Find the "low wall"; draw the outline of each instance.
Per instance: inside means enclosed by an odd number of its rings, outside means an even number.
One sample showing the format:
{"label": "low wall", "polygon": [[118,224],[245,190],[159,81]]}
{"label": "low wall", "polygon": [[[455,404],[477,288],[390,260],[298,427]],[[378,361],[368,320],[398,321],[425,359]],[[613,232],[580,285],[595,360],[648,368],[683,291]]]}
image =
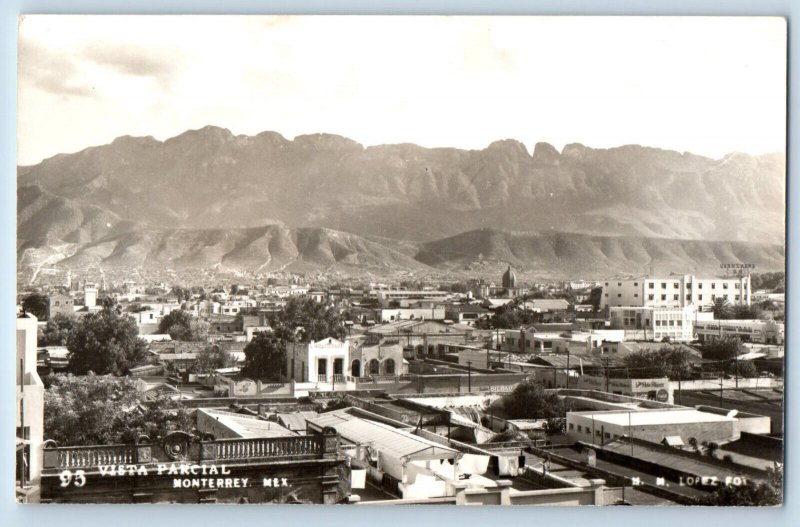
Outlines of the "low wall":
{"label": "low wall", "polygon": [[[752,389],[779,388],[783,388],[784,384],[783,379],[771,377],[757,377],[755,378],[746,378],[732,379],[722,379],[722,388],[726,389],[745,388]],[[670,381],[670,390],[676,392],[679,388],[683,391],[720,390],[720,378],[714,379],[705,379],[686,381]]]}
{"label": "low wall", "polygon": [[466,483],[454,484],[456,496],[452,497],[427,499],[423,500],[391,500],[364,502],[356,503],[360,505],[419,505],[426,504],[459,505],[510,505],[549,506],[604,505],[606,493],[604,487],[604,480],[592,480],[591,487],[581,488],[566,488],[523,491],[517,491],[510,488],[512,482],[501,480],[497,482],[498,486],[481,489],[466,488]]}

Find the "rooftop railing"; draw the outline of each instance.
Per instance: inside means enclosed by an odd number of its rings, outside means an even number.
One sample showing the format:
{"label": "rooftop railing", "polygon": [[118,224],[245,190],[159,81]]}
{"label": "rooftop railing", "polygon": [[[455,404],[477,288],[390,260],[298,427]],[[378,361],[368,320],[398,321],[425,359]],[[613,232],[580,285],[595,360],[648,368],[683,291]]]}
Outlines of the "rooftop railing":
{"label": "rooftop railing", "polygon": [[160,463],[235,462],[252,463],[285,458],[307,458],[317,459],[337,456],[339,439],[334,430],[330,429],[318,435],[269,438],[228,439],[205,441],[198,441],[187,434],[177,439],[168,437],[160,444],[73,446],[66,447],[44,446],[44,471],[72,469],[90,469],[106,466],[135,465],[146,465]]}

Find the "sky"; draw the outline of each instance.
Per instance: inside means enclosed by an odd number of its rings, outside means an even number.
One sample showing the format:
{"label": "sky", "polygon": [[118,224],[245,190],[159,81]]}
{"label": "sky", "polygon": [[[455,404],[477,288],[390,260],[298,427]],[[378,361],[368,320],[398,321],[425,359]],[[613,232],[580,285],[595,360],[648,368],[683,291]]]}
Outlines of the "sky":
{"label": "sky", "polygon": [[160,140],[209,125],[227,128],[237,135],[276,131],[287,137],[320,132],[340,134],[366,145],[409,142],[428,147],[482,148],[499,139],[517,139],[531,151],[535,142],[548,142],[559,148],[575,142],[598,148],[640,144],[720,158],[734,150],[754,154],[786,150],[786,26],[783,18],[574,17],[148,16],[25,15],[19,20],[18,75],[18,165],[31,165],[49,157],[107,143],[121,135],[152,136]]}

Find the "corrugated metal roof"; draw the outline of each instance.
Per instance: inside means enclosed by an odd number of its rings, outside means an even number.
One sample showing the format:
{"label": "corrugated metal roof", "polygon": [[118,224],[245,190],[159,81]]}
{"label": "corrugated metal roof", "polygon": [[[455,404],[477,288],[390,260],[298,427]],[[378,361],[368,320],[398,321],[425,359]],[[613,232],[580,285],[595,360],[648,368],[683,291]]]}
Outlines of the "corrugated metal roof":
{"label": "corrugated metal roof", "polygon": [[408,457],[413,459],[415,454],[423,454],[427,457],[437,455],[442,459],[451,459],[457,457],[458,452],[452,449],[402,430],[397,429],[389,425],[363,419],[350,414],[343,410],[320,414],[317,418],[308,420],[314,425],[320,427],[331,426],[345,439],[356,444],[370,445],[380,452],[395,458],[401,458]]}

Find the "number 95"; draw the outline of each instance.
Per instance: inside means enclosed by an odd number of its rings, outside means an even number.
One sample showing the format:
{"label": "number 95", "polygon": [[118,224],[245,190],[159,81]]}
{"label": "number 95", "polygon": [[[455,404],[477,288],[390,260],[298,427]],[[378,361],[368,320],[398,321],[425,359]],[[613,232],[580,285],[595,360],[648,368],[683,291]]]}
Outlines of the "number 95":
{"label": "number 95", "polygon": [[64,470],[59,474],[59,478],[61,482],[61,487],[68,487],[71,483],[78,487],[83,487],[86,482],[86,478],[84,470],[77,470],[73,473],[72,471],[68,470]]}

